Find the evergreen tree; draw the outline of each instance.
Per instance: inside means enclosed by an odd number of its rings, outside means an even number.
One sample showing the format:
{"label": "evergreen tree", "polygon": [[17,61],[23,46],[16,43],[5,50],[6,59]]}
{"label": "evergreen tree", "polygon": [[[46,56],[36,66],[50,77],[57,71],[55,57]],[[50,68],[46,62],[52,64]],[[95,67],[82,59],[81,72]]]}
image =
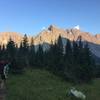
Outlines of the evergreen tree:
{"label": "evergreen tree", "polygon": [[46,59],[45,64],[48,70],[51,71],[49,70],[53,71],[54,62],[54,58],[55,58],[54,54],[55,50],[54,52],[54,46],[52,40],[50,46],[50,47],[48,51],[45,51],[45,57]]}
{"label": "evergreen tree", "polygon": [[16,53],[15,42],[10,38],[7,44],[7,47],[8,59],[12,60],[16,57]]}
{"label": "evergreen tree", "polygon": [[29,47],[27,35],[25,34],[23,38],[22,44],[23,50],[23,54],[26,55],[28,54],[28,48],[29,50],[28,46]]}
{"label": "evergreen tree", "polygon": [[41,44],[39,44],[38,49],[36,53],[36,57],[35,55],[36,59],[35,60],[36,66],[36,67],[43,68],[44,66],[44,55],[43,48]]}
{"label": "evergreen tree", "polygon": [[62,56],[63,54],[63,48],[62,37],[60,36],[59,35],[57,43],[58,51],[59,55]]}
{"label": "evergreen tree", "polygon": [[94,61],[92,57],[92,55],[90,51],[87,43],[86,44],[83,49],[83,53],[81,57],[82,59],[81,67],[83,65],[82,73],[81,78],[82,79],[85,81],[88,81],[92,79],[93,75],[93,67],[95,67],[95,65]]}
{"label": "evergreen tree", "polygon": [[79,48],[78,53],[78,60],[80,65],[81,65],[83,60],[82,57],[84,51],[83,50],[83,46],[82,37],[80,35],[78,38],[78,50]]}
{"label": "evergreen tree", "polygon": [[0,56],[1,60],[8,60],[8,55],[5,45],[2,45],[1,48],[1,55],[0,53],[1,57]]}
{"label": "evergreen tree", "polygon": [[25,34],[23,38],[22,44],[22,48],[23,56],[24,64],[27,66],[29,66],[29,62],[28,58],[29,50],[28,38],[26,34]]}
{"label": "evergreen tree", "polygon": [[59,35],[57,43],[54,45],[55,53],[55,61],[56,71],[60,74],[58,75],[63,75],[64,67],[64,58],[63,60],[64,56],[63,54],[64,52],[62,39],[61,35],[60,37]]}
{"label": "evergreen tree", "polygon": [[74,78],[75,80],[73,81],[82,82],[86,82],[90,80],[91,80],[91,79],[93,76],[93,72],[92,61],[91,63],[92,59],[91,53],[89,49],[88,44],[84,45],[83,44],[81,40],[81,38],[79,42],[77,43],[79,43],[78,47],[76,43],[73,44],[74,50],[73,48],[74,62],[74,66],[75,64],[73,71]]}
{"label": "evergreen tree", "polygon": [[2,60],[6,58],[7,56],[6,49],[4,45],[2,47],[0,44],[0,59]]}
{"label": "evergreen tree", "polygon": [[84,61],[85,65],[88,64],[86,65],[91,65],[92,63],[92,55],[90,49],[89,51],[88,43],[86,43],[83,49],[84,51],[84,56],[83,54],[84,58],[85,63]]}
{"label": "evergreen tree", "polygon": [[74,40],[73,42],[73,59],[74,65],[78,64],[78,60],[79,50],[78,45]]}
{"label": "evergreen tree", "polygon": [[35,51],[34,40],[32,36],[31,41],[31,43],[29,51],[29,61],[31,67],[32,65],[32,68],[35,64]]}
{"label": "evergreen tree", "polygon": [[64,77],[70,79],[72,76],[72,68],[74,67],[73,64],[73,57],[72,50],[71,41],[67,39],[67,42],[65,48],[64,63],[65,61],[64,65],[65,63],[64,67],[65,65],[64,73]]}
{"label": "evergreen tree", "polygon": [[[65,59],[69,62],[70,61],[71,64],[71,59],[72,59],[72,46],[71,46],[71,43],[70,40],[67,39],[67,42],[65,47]],[[69,60],[69,61],[68,60]]]}
{"label": "evergreen tree", "polygon": [[20,68],[22,69],[27,66],[26,65],[25,58],[27,56],[23,54],[24,50],[23,52],[24,48],[23,50],[23,44],[21,40],[19,48],[17,48],[17,56],[16,61],[17,59],[16,63],[17,61],[18,66],[22,67]]}
{"label": "evergreen tree", "polygon": [[7,44],[7,51],[8,57],[10,64],[10,71],[14,73],[16,73],[22,70],[19,69],[21,69],[18,62],[17,61],[17,57],[16,52],[17,48],[15,46],[15,42],[10,38]]}
{"label": "evergreen tree", "polygon": [[0,44],[0,60],[2,57],[2,46]]}
{"label": "evergreen tree", "polygon": [[18,49],[18,53],[21,57],[23,54],[23,45],[21,40],[19,50]]}

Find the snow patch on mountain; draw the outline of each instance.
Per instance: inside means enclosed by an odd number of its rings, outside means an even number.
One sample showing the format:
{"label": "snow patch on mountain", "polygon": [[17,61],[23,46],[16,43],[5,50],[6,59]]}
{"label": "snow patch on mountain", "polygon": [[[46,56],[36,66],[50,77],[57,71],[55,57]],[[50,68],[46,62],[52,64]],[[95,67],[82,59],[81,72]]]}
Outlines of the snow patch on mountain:
{"label": "snow patch on mountain", "polygon": [[73,28],[79,30],[80,30],[80,26],[78,25],[77,25]]}

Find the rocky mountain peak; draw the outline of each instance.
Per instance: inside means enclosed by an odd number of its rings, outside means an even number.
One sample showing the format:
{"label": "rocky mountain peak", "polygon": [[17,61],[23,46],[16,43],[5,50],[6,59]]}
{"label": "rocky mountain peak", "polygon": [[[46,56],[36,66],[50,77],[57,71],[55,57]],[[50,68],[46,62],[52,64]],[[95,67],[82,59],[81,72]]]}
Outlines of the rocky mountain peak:
{"label": "rocky mountain peak", "polygon": [[48,27],[48,31],[50,31],[54,33],[57,29],[58,31],[58,29],[55,25],[51,25]]}
{"label": "rocky mountain peak", "polygon": [[[91,52],[92,50],[94,54],[100,57],[100,52],[99,54],[100,46],[100,34],[95,35],[95,36],[91,34],[88,32],[84,32],[80,30],[79,26],[77,26],[71,29],[65,29],[67,30],[59,28],[53,25],[50,25],[49,27],[42,31],[35,37],[34,36],[34,41],[35,45],[42,44],[51,44],[51,42],[55,43],[55,40],[56,42],[59,36],[60,36],[65,39],[68,39],[72,41],[75,40],[73,41],[77,41],[77,40],[80,35],[83,41],[86,41],[91,44],[90,45]],[[11,32],[1,32],[0,35],[0,43],[1,45],[6,44],[7,44],[7,43],[10,37],[11,38],[12,38],[13,41],[15,41],[15,43],[20,44],[21,40],[22,42],[23,35],[19,34],[21,33]],[[29,41],[30,44],[31,37],[28,37]],[[94,46],[97,45],[99,46]],[[93,45],[94,44],[96,45]]]}
{"label": "rocky mountain peak", "polygon": [[[43,44],[43,42],[50,43],[52,42],[50,41],[54,41],[57,40],[58,37],[61,36],[64,38],[66,38],[72,41],[74,40],[75,42],[80,35],[82,38],[82,40],[90,42],[97,44],[100,44],[100,41],[96,38],[97,37],[92,35],[88,32],[84,32],[80,30],[79,25],[74,27],[75,28],[67,29],[65,30],[57,27],[53,25],[51,25],[47,28],[48,29],[41,32],[40,33],[35,39],[35,43],[38,44],[42,42]],[[100,35],[96,36],[99,37],[99,36]]]}
{"label": "rocky mountain peak", "polygon": [[3,44],[6,45],[10,38],[15,42],[18,44],[19,44],[22,39],[22,35],[20,33],[14,32],[0,32],[0,44],[3,45]]}

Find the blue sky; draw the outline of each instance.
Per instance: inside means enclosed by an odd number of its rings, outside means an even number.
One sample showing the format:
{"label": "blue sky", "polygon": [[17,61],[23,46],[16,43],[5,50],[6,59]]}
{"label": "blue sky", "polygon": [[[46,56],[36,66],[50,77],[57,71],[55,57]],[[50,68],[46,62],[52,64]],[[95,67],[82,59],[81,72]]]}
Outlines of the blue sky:
{"label": "blue sky", "polygon": [[70,28],[75,26],[76,25],[80,25],[81,29],[81,30],[90,32],[94,34],[96,33],[100,33],[100,0],[0,0],[0,32],[9,31],[19,32],[25,34],[25,33],[31,35],[37,35],[39,31],[40,32],[43,27],[47,27],[51,24],[53,24],[59,27],[64,28]]}

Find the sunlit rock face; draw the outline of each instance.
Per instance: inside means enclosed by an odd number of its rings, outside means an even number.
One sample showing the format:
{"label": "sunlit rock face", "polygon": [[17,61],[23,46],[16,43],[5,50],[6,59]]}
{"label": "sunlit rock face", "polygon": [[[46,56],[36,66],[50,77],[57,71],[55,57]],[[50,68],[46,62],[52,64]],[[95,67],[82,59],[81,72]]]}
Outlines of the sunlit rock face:
{"label": "sunlit rock face", "polygon": [[42,44],[48,43],[49,45],[52,41],[53,44],[56,40],[57,42],[58,37],[61,36],[65,39],[68,39],[72,41],[77,41],[80,36],[81,36],[82,40],[83,41],[88,42],[89,47],[92,53],[96,55],[96,56],[100,58],[100,34],[98,34],[95,36],[88,32],[84,32],[80,30],[79,26],[69,29],[62,29],[57,27],[53,25],[50,26],[46,29],[41,32],[35,37],[34,41],[35,45],[37,45],[41,43]]}
{"label": "sunlit rock face", "polygon": [[[66,29],[58,28],[58,27],[54,25],[51,25],[47,28],[43,28],[41,32],[36,36],[34,38],[34,43],[35,45],[42,44],[43,44],[44,50],[46,47],[46,50],[49,46],[48,45],[52,43],[56,43],[54,42],[57,41],[57,40],[60,35],[63,39],[63,43],[65,44],[66,43],[65,40],[68,39],[72,41],[77,41],[80,35],[82,39],[82,41],[87,41],[89,43],[89,47],[92,52],[97,56],[100,57],[100,34],[96,34],[95,36],[88,32],[85,32],[81,31],[80,27],[78,26],[73,27],[75,28]],[[16,44],[20,45],[20,43],[23,39],[24,34],[23,36],[22,34],[15,32],[1,32],[0,35],[0,45],[4,45],[2,44],[6,45],[10,37]],[[29,44],[31,41],[32,36],[28,36]]]}
{"label": "sunlit rock face", "polygon": [[15,42],[18,44],[20,44],[20,42],[22,39],[22,35],[20,33],[12,32],[0,32],[0,44],[2,45],[6,45],[10,38]]}
{"label": "sunlit rock face", "polygon": [[76,41],[80,35],[84,41],[86,41],[97,44],[100,44],[100,35],[99,34],[95,36],[94,36],[88,32],[84,32],[80,30],[79,26],[75,26],[74,28],[68,29],[62,29],[57,27],[53,25],[50,25],[49,27],[41,32],[36,36],[34,42],[35,40],[35,44],[43,43],[44,42],[51,43],[51,40],[53,42],[57,40],[59,36],[63,36],[61,37],[68,39],[72,41],[75,40]]}

